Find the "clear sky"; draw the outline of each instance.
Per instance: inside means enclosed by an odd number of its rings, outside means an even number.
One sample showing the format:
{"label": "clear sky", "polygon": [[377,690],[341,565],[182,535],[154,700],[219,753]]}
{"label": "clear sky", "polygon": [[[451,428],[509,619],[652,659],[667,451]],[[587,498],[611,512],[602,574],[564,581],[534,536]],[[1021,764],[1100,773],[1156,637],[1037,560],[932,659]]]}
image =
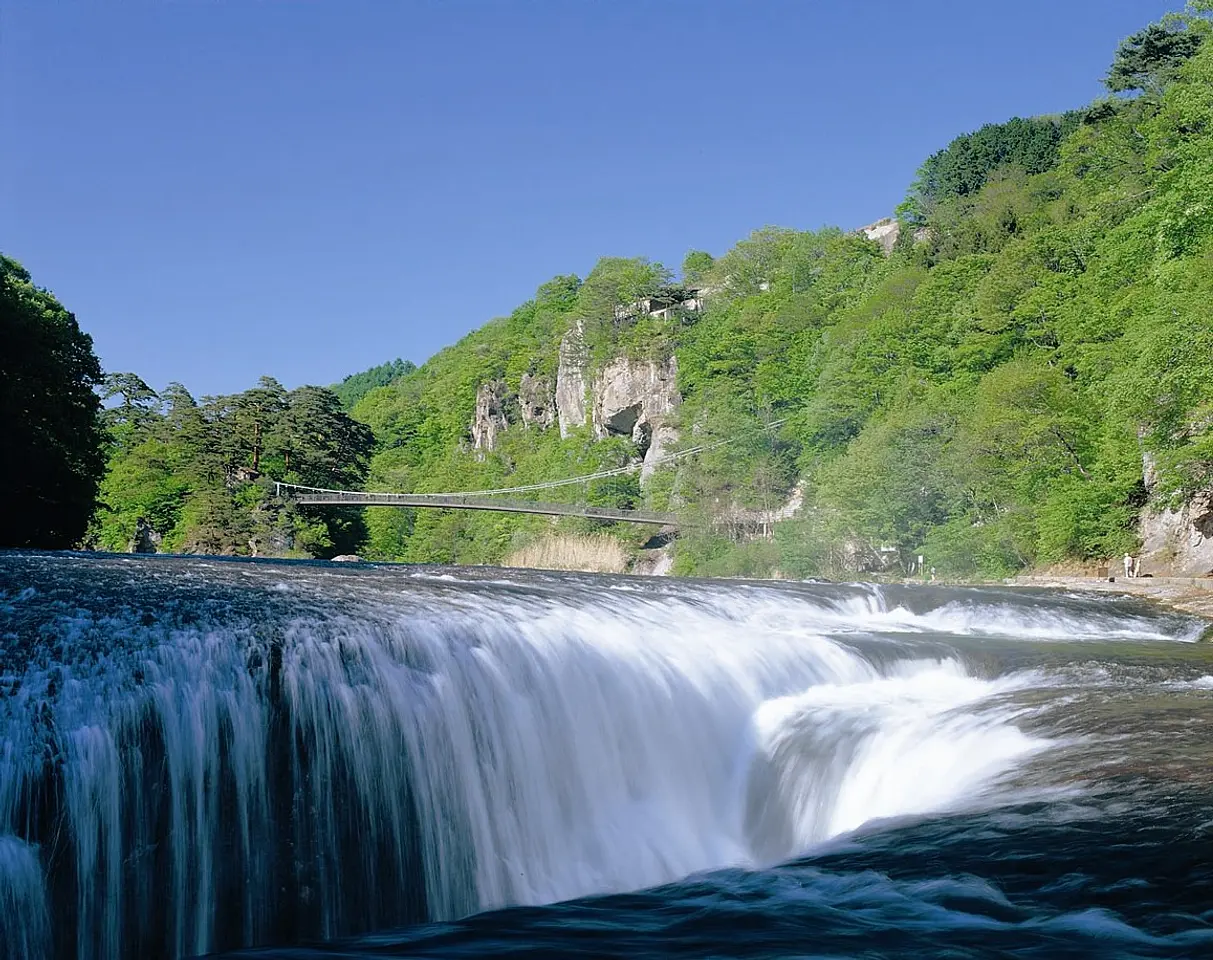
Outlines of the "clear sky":
{"label": "clear sky", "polygon": [[244,389],[266,372],[287,384],[326,383],[397,355],[419,361],[523,300],[556,273],[586,274],[600,255],[646,255],[676,268],[689,248],[719,252],[761,225],[856,227],[892,212],[921,160],[958,134],[1007,117],[1060,111],[1093,99],[1118,41],[1182,0],[866,0],[295,0],[103,0],[8,0],[0,5],[0,250],[20,260],[78,316],[108,371],[136,370],[156,388],[178,379],[199,395]]}

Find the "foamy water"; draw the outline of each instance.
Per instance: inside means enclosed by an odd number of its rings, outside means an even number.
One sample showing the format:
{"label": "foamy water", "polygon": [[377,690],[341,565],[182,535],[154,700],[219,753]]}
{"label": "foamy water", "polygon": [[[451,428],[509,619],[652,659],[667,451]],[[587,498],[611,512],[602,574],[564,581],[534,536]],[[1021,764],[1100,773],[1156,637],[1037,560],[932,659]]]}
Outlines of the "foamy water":
{"label": "foamy water", "polygon": [[[1130,648],[1192,640],[1203,624],[1129,604],[997,591],[914,591],[858,587],[785,587],[488,575],[183,561],[130,561],[11,555],[0,557],[0,730],[0,943],[11,957],[144,955],[186,956],[298,936],[326,937],[420,920],[451,920],[491,908],[642,889],[719,869],[763,870],[843,834],[890,819],[987,809],[1023,792],[1022,775],[1074,739],[1049,729],[1048,699],[1069,682],[1048,663],[1050,641]],[[1205,690],[1204,677],[1170,680]]]}

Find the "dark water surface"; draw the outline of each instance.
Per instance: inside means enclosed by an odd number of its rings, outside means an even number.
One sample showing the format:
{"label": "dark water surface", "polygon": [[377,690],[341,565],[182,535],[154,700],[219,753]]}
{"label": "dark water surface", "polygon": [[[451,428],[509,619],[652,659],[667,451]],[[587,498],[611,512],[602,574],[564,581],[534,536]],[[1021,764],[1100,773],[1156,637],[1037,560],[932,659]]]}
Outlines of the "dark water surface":
{"label": "dark water surface", "polygon": [[1009,589],[663,581],[502,571],[0,553],[0,958],[263,956],[969,957],[1213,956],[1213,645],[1195,642],[1205,624],[1128,599]]}

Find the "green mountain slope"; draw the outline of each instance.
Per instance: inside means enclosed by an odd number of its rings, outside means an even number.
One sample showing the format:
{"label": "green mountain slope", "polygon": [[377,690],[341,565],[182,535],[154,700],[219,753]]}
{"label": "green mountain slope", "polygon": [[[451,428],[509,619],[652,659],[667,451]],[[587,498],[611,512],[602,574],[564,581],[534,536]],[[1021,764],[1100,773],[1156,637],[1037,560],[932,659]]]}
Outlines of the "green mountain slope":
{"label": "green mountain slope", "polygon": [[[606,258],[585,279],[557,276],[511,314],[491,322],[413,370],[384,364],[337,387],[354,419],[370,427],[376,444],[368,469],[345,477],[373,489],[427,492],[476,490],[554,480],[647,460],[644,483],[636,473],[542,491],[543,499],[679,510],[686,523],[675,548],[675,570],[686,573],[824,575],[911,568],[920,554],[942,575],[998,575],[1038,563],[1097,560],[1137,548],[1142,507],[1190,497],[1210,485],[1213,439],[1213,49],[1202,13],[1147,28],[1120,47],[1108,79],[1115,96],[1057,118],[1014,119],[964,136],[927,160],[898,212],[901,232],[890,251],[861,233],[761,228],[718,258],[694,251],[675,273],[645,259]],[[543,536],[591,532],[592,522],[515,515],[375,509],[367,511],[361,552],[378,559],[493,563]],[[607,529],[631,550],[650,533],[616,524]],[[114,481],[127,467],[120,451],[111,463],[110,500],[135,481]],[[672,461],[652,461],[693,447],[701,452]],[[333,531],[318,541],[349,542]]]}
{"label": "green mountain slope", "polygon": [[[1206,481],[1201,412],[1210,399],[1203,356],[1209,338],[1211,98],[1211,51],[1140,68],[1138,96],[1107,100],[1057,119],[1015,120],[966,135],[928,160],[901,211],[904,230],[891,257],[863,237],[764,228],[718,259],[690,257],[687,280],[712,291],[702,312],[673,318],[615,317],[613,309],[669,285],[669,273],[643,261],[603,261],[583,285],[561,277],[509,316],[474,333],[392,387],[370,393],[354,410],[381,440],[370,478],[385,489],[473,490],[570,475],[626,459],[629,444],[512,425],[492,454],[470,448],[477,387],[498,378],[516,395],[523,375],[552,378],[560,338],[577,317],[585,322],[593,368],[618,355],[677,359],[681,444],[736,440],[657,473],[642,493],[635,484],[590,493],[622,503],[674,504],[695,521],[678,544],[678,568],[686,572],[830,574],[897,559],[906,569],[920,553],[942,572],[997,574],[1033,563],[1105,557],[1136,546],[1135,519],[1147,495],[1141,469],[1143,447],[1157,459],[1161,490],[1188,491]],[[415,560],[490,561],[551,525],[531,518],[420,514],[410,519],[386,512],[370,519],[372,554]],[[772,539],[754,536],[762,514],[784,503],[798,480],[805,490],[799,517],[775,525]],[[1205,24],[1191,21],[1170,33],[1202,37]]]}

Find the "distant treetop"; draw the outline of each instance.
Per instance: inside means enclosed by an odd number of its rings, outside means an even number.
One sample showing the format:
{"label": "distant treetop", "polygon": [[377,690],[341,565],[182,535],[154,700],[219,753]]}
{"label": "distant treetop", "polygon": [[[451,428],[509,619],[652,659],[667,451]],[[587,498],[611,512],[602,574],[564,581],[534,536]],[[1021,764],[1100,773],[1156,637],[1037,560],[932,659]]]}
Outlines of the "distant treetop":
{"label": "distant treetop", "polygon": [[1059,116],[1023,118],[1016,117],[1004,123],[986,125],[974,132],[955,138],[948,146],[929,157],[920,168],[905,201],[897,210],[899,218],[914,225],[921,225],[938,204],[950,198],[974,194],[984,187],[992,173],[1002,167],[1017,167],[1029,174],[1043,173],[1058,164],[1060,142],[1082,121],[1082,111],[1072,111]]}
{"label": "distant treetop", "polygon": [[1195,29],[1187,18],[1170,18],[1162,22],[1152,24],[1129,37],[1121,43],[1105,81],[1107,88],[1114,93],[1138,91],[1157,93],[1173,78],[1179,67],[1196,53],[1204,38],[1204,31]]}
{"label": "distant treetop", "polygon": [[378,387],[385,386],[416,370],[416,365],[410,361],[398,359],[375,366],[361,372],[347,376],[342,381],[331,388],[341,401],[343,409],[349,410],[370,391]]}

